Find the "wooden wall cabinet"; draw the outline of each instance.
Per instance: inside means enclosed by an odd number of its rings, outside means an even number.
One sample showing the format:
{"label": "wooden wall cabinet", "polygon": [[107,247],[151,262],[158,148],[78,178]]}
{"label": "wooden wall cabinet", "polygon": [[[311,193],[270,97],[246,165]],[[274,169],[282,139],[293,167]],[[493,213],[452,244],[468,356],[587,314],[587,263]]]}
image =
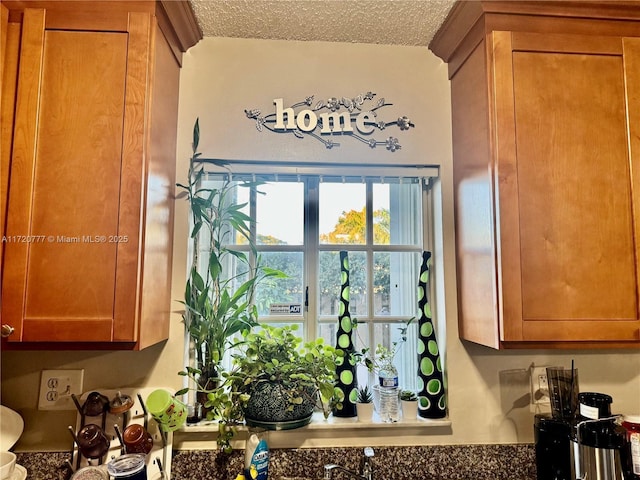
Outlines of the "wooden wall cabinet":
{"label": "wooden wall cabinet", "polygon": [[4,345],[61,347],[141,349],[169,338],[176,140],[179,76],[182,53],[201,38],[188,2],[37,2],[3,1],[7,49],[3,49],[3,97],[13,105],[3,109],[3,200],[2,323],[14,329]]}
{"label": "wooden wall cabinet", "polygon": [[459,2],[429,47],[448,64],[451,79],[459,321],[460,338],[495,348],[567,348],[640,347],[639,286],[640,282],[640,2],[478,2]]}

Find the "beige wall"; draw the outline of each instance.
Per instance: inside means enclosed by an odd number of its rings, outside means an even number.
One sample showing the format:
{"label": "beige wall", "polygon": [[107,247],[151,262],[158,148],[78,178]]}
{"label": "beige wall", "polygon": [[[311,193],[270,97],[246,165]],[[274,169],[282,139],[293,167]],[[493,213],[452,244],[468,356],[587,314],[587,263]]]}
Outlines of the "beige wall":
{"label": "beige wall", "polygon": [[[440,430],[408,441],[445,444],[533,442],[532,414],[521,400],[529,394],[528,368],[531,364],[568,366],[573,358],[580,370],[580,389],[604,392],[614,396],[614,411],[640,413],[640,354],[636,351],[536,351],[499,352],[462,342],[457,337],[452,208],[450,102],[446,66],[425,48],[370,45],[217,39],[204,39],[185,55],[181,86],[178,144],[178,181],[183,180],[190,151],[191,133],[196,116],[200,118],[202,153],[209,158],[325,162],[430,164],[441,166],[445,293],[439,314],[446,314],[448,383],[452,434],[442,434]],[[65,426],[75,423],[73,412],[41,412],[36,409],[40,372],[44,368],[85,368],[85,389],[148,386],[181,387],[181,378],[176,374],[183,362],[183,336],[179,313],[174,315],[170,340],[141,352],[2,352],[2,403],[22,413],[26,420],[26,430],[18,445],[19,450],[68,450],[71,441]],[[384,119],[407,115],[417,126],[408,132],[392,131],[404,147],[393,154],[379,147],[374,150],[349,138],[341,139],[342,146],[327,151],[318,141],[256,130],[253,122],[245,117],[244,109],[257,108],[266,113],[273,111],[272,99],[282,97],[291,104],[315,93],[316,100],[334,96],[353,96],[371,90],[395,105],[380,112]],[[185,203],[177,204],[173,290],[173,299],[181,297],[185,278],[187,226]]]}

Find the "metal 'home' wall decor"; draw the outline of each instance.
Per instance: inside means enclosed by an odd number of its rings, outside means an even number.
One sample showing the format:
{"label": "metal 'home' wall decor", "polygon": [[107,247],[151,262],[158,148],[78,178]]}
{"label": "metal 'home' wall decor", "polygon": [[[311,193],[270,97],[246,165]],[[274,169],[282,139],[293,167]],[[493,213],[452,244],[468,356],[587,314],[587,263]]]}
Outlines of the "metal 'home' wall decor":
{"label": "metal 'home' wall decor", "polygon": [[[318,101],[314,104],[314,95],[310,96],[286,108],[282,98],[274,99],[275,112],[264,115],[257,109],[245,109],[246,118],[255,120],[257,130],[261,132],[265,129],[278,133],[291,133],[299,139],[310,136],[323,143],[328,150],[341,145],[332,138],[325,138],[329,135],[346,135],[372,147],[385,146],[388,151],[394,152],[402,147],[397,138],[390,135],[385,141],[367,137],[377,131],[382,131],[394,126],[402,130],[408,130],[415,126],[408,117],[403,116],[389,122],[378,117],[378,111],[384,107],[393,105],[381,98],[374,102],[375,93],[368,92],[352,98],[344,97],[340,98],[334,97]],[[298,107],[309,107],[296,112]]]}

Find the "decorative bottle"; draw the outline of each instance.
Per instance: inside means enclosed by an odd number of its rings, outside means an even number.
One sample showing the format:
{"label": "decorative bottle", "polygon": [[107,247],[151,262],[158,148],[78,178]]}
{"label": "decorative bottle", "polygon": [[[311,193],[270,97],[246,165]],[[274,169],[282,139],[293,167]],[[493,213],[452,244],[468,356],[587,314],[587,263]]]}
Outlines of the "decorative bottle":
{"label": "decorative bottle", "polygon": [[352,338],[353,325],[349,311],[349,268],[348,253],[345,251],[339,251],[341,270],[341,288],[339,302],[339,311],[336,349],[343,351],[343,356],[339,358],[336,366],[336,370],[338,377],[336,384],[336,388],[341,391],[344,398],[342,401],[342,408],[335,408],[333,412],[334,416],[339,417],[355,417],[357,414],[356,408],[357,394],[357,383],[355,357],[354,356],[355,350]]}
{"label": "decorative bottle", "polygon": [[431,252],[425,251],[423,254],[418,285],[418,301],[419,313],[418,352],[419,356],[418,377],[419,382],[418,403],[418,416],[425,418],[442,418],[446,416],[446,395],[443,372],[434,326],[432,320],[430,304],[428,298],[429,274],[429,265],[431,257]]}

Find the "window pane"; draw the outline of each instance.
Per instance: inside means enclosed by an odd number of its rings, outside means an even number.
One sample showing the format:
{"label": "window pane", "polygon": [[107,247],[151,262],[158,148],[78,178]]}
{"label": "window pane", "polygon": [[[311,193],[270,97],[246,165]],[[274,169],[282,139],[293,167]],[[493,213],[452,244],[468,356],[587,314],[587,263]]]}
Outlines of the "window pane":
{"label": "window pane", "polygon": [[336,346],[337,338],[336,339],[337,329],[337,316],[336,320],[331,322],[323,322],[319,323],[318,328],[318,337],[324,339],[325,343],[330,344],[328,345]]}
{"label": "window pane", "polygon": [[[242,186],[242,183],[236,182],[235,192],[231,199],[235,204],[243,204],[244,206],[240,211],[249,216],[250,214],[250,188],[248,187]],[[247,239],[236,231],[235,234],[235,243],[240,245],[244,245],[248,244]]]}
{"label": "window pane", "polygon": [[[339,251],[319,252],[319,276],[318,280],[319,290],[319,312],[320,316],[338,314],[338,310],[340,290],[340,266]],[[350,304],[349,309],[352,317],[359,315],[367,316],[366,276],[367,272],[366,261],[366,254],[362,252],[348,252],[350,271]]]}
{"label": "window pane", "polygon": [[[370,326],[368,322],[359,322],[354,330],[354,334],[353,338],[355,345],[354,345],[356,352],[362,352],[363,349],[371,347],[371,340],[369,334],[369,330]],[[362,386],[367,385],[371,387],[375,384],[374,372],[369,372],[363,361],[357,366],[357,374],[358,384]]]}
{"label": "window pane", "polygon": [[365,213],[366,201],[366,185],[362,183],[320,183],[319,190],[319,228],[321,244],[366,244],[366,217]]}
{"label": "window pane", "polygon": [[422,204],[420,183],[378,183],[373,185],[374,233],[374,244],[407,245],[420,245],[422,237]]}
{"label": "window pane", "polygon": [[[259,284],[256,293],[256,303],[258,310],[260,316],[269,316],[271,304],[279,303],[290,304],[302,304],[304,291],[303,280],[303,252],[263,252],[260,254],[262,261],[262,265],[284,272],[288,278],[283,278],[273,279],[269,278]],[[301,311],[299,316],[303,316]]]}
{"label": "window pane", "polygon": [[390,184],[374,184],[373,187],[373,243],[379,245],[383,244],[387,246],[390,242],[390,227],[389,192]]}
{"label": "window pane", "polygon": [[257,187],[258,193],[256,202],[257,208],[257,244],[262,245],[266,244],[271,245],[276,244],[303,245],[304,211],[304,184],[300,182],[281,182],[279,183],[268,183]]}
{"label": "window pane", "polygon": [[411,316],[417,314],[417,300],[416,296],[420,263],[420,254],[416,252],[375,252],[374,257],[373,273],[374,291],[374,315]]}
{"label": "window pane", "polygon": [[238,260],[238,259],[235,255],[225,254],[222,263],[222,271],[220,276],[223,281],[229,280],[228,287],[232,293],[233,292],[237,291],[243,283],[248,281],[249,277],[248,272],[249,268],[246,262]]}

